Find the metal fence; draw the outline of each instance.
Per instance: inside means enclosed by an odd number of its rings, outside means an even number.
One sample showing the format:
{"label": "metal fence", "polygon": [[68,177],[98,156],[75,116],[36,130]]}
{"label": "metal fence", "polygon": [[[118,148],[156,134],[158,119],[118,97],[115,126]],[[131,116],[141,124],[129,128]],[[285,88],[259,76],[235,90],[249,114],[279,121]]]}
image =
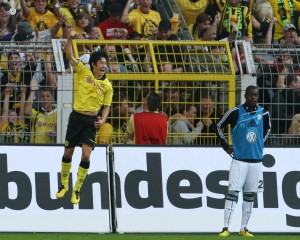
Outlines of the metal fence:
{"label": "metal fence", "polygon": [[1,135],[0,142],[5,143],[56,143],[57,125],[56,106],[57,94],[56,96],[57,76],[57,72],[53,48],[51,42],[38,43],[32,42],[2,42],[0,46],[0,72],[1,102],[0,106],[1,110]]}
{"label": "metal fence", "polygon": [[240,41],[236,41],[236,48],[239,49],[239,57],[237,63],[239,66],[241,83],[247,81],[246,79],[250,76],[260,88],[260,94],[259,103],[270,112],[272,127],[272,131],[266,145],[275,146],[298,146],[300,134],[300,123],[298,119],[300,119],[300,69],[299,54],[300,48],[294,45],[274,45],[270,46],[260,45],[253,45]]}
{"label": "metal fence", "polygon": [[[169,117],[170,128],[168,138],[168,144],[203,145],[217,144],[213,129],[207,126],[216,121],[231,107],[244,101],[243,92],[248,84],[257,84],[260,89],[260,104],[270,111],[272,123],[272,131],[267,144],[273,146],[297,146],[299,142],[299,88],[298,78],[299,72],[299,48],[292,46],[269,46],[255,45],[242,41],[236,41],[236,48],[239,49],[237,58],[232,59],[230,46],[223,42],[157,41],[98,41],[76,40],[73,45],[76,57],[87,64],[89,56],[92,52],[100,48],[107,50],[110,59],[107,74],[114,87],[114,94],[111,112],[107,123],[111,126],[111,133],[104,133],[99,131],[97,143],[101,143],[100,135],[107,134],[106,143],[127,143],[126,130],[128,120],[132,113],[142,111],[143,98],[151,91],[157,92],[161,97],[162,104],[159,110]],[[65,39],[42,43],[2,42],[0,48],[1,106],[1,143],[63,143],[69,114],[72,109],[73,93],[73,72],[64,56],[64,49]],[[188,123],[190,133],[174,131],[171,125],[182,118],[182,114]],[[185,115],[191,107],[195,107],[196,114],[188,116]],[[196,129],[199,120],[204,124],[200,134]],[[35,91],[32,104],[27,102],[31,91]],[[241,74],[235,76],[234,65],[235,60]],[[32,90],[35,86],[31,84],[32,78],[36,80],[38,86],[36,90]],[[25,92],[25,101],[22,105],[22,92]],[[23,106],[25,111],[20,111]],[[26,85],[25,90],[22,84]]]}
{"label": "metal fence", "polygon": [[[73,42],[74,52],[77,58],[88,64],[89,54],[98,49],[107,50],[109,57],[109,65],[107,71],[107,76],[112,82],[114,89],[114,94],[112,107],[108,122],[112,128],[112,133],[108,137],[108,143],[127,143],[126,134],[127,121],[132,113],[142,111],[143,99],[149,91],[155,91],[161,96],[162,104],[159,110],[167,115],[171,121],[180,120],[176,114],[180,111],[189,123],[190,131],[194,133],[196,122],[216,121],[218,117],[235,104],[235,79],[232,62],[229,54],[229,46],[223,42],[199,42],[137,41],[97,41],[77,40]],[[2,126],[2,142],[9,143],[63,143],[68,116],[72,109],[73,87],[73,75],[72,70],[64,56],[64,48],[65,40],[52,40],[52,43],[28,43],[2,42],[1,57],[1,119],[8,124]],[[216,140],[214,135],[209,128],[203,128],[201,133],[194,134],[193,140],[181,144],[215,144]],[[9,115],[3,116],[3,108],[5,101],[9,103],[8,111],[13,110],[20,120],[17,127],[11,123],[7,129],[10,120]],[[174,143],[173,138],[186,138],[187,133],[173,133],[170,128],[169,137],[169,143]],[[201,115],[202,108],[207,109],[208,107],[215,110],[211,116]],[[25,103],[21,105],[21,92],[22,84],[26,85]],[[184,112],[189,110],[191,104],[197,113],[192,116],[185,116]],[[8,87],[10,92],[8,98],[4,97]],[[34,96],[30,99],[30,92],[34,92]],[[24,112],[19,110],[21,106],[25,108]]]}
{"label": "metal fence", "polygon": [[[159,110],[168,116],[170,128],[168,138],[168,143],[175,144],[195,145],[202,144],[216,144],[216,138],[211,125],[230,107],[235,104],[235,77],[229,53],[229,46],[224,42],[210,42],[168,41],[102,41],[100,45],[98,41],[77,40],[72,43],[77,59],[89,58],[82,50],[88,43],[94,50],[99,45],[109,53],[109,69],[107,75],[112,82],[114,90],[114,94],[112,107],[108,122],[112,127],[113,131],[110,143],[127,143],[126,131],[127,121],[132,113],[142,111],[142,104],[149,91],[156,91],[161,97],[162,104]],[[184,120],[190,130],[179,132],[172,128],[173,123]],[[197,127],[199,121],[204,125],[200,133]],[[195,114],[188,112],[193,110]]]}

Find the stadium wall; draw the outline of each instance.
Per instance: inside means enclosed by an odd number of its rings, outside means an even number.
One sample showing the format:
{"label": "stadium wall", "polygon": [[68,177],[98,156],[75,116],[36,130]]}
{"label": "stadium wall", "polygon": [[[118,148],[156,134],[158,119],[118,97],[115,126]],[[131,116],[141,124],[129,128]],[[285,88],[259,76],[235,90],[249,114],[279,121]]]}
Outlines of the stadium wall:
{"label": "stadium wall", "polygon": [[[112,149],[112,158],[109,157],[109,150],[107,146],[100,145],[94,151],[91,157],[91,169],[82,189],[82,198],[79,205],[72,205],[70,201],[70,191],[64,199],[54,199],[60,180],[60,161],[62,153],[62,146],[26,146],[0,145],[0,210],[3,220],[0,226],[0,232],[97,232],[101,233],[124,232],[217,232],[223,225],[223,212],[224,200],[227,190],[228,172],[231,160],[221,148],[211,147],[190,147],[166,146],[162,147],[152,146],[114,145]],[[263,175],[265,192],[258,194],[249,227],[256,232],[273,232],[300,233],[300,207],[299,191],[300,173],[296,159],[300,152],[300,148],[266,148],[264,152]],[[238,231],[241,219],[241,195],[232,224],[231,231]],[[75,152],[70,184],[71,189],[76,174],[81,152],[78,147]]]}

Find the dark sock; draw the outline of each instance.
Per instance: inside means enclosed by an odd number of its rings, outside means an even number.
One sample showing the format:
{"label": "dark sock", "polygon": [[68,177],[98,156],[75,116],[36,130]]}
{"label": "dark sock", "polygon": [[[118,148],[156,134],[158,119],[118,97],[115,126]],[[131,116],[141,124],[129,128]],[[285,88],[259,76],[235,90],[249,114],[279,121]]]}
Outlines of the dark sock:
{"label": "dark sock", "polygon": [[81,165],[79,166],[85,169],[89,169],[90,165],[90,161],[81,161],[79,165]]}
{"label": "dark sock", "polygon": [[67,159],[63,157],[62,158],[62,162],[66,163],[70,163],[72,160],[73,159]]}

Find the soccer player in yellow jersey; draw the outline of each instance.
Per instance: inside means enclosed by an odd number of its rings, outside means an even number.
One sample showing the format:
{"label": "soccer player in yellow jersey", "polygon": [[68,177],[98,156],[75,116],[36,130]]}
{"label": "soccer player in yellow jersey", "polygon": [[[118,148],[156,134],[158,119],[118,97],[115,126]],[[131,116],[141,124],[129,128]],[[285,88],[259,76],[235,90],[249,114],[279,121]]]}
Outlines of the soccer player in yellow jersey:
{"label": "soccer player in yellow jersey", "polygon": [[[75,58],[72,51],[72,43],[73,33],[67,38],[66,51],[66,55],[69,62],[72,66],[77,75],[74,82],[74,99],[73,110],[70,115],[66,135],[65,144],[65,148],[62,160],[61,179],[61,186],[56,195],[57,198],[63,198],[69,188],[69,175],[71,167],[73,154],[75,146],[78,145],[82,147],[82,154],[81,161],[78,168],[77,180],[72,192],[71,201],[74,204],[78,204],[80,200],[80,190],[88,172],[90,164],[90,155],[95,146],[95,141],[97,128],[98,128],[104,124],[109,114],[111,102],[112,102],[113,90],[111,82],[106,78],[105,71],[107,66],[108,56],[104,51],[93,52],[90,57],[89,61],[90,69],[76,59]],[[97,117],[99,109],[103,106],[103,108],[101,117]]]}

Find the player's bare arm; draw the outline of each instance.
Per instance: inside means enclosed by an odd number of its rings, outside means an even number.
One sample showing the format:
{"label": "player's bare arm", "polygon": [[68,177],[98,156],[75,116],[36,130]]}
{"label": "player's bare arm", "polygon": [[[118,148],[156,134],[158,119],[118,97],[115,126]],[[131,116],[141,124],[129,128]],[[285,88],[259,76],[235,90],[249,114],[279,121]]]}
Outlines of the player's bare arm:
{"label": "player's bare arm", "polygon": [[72,66],[76,66],[78,64],[78,60],[74,57],[72,46],[72,39],[75,37],[71,31],[71,34],[68,36],[67,40],[66,49],[65,47],[66,56],[69,62]]}

